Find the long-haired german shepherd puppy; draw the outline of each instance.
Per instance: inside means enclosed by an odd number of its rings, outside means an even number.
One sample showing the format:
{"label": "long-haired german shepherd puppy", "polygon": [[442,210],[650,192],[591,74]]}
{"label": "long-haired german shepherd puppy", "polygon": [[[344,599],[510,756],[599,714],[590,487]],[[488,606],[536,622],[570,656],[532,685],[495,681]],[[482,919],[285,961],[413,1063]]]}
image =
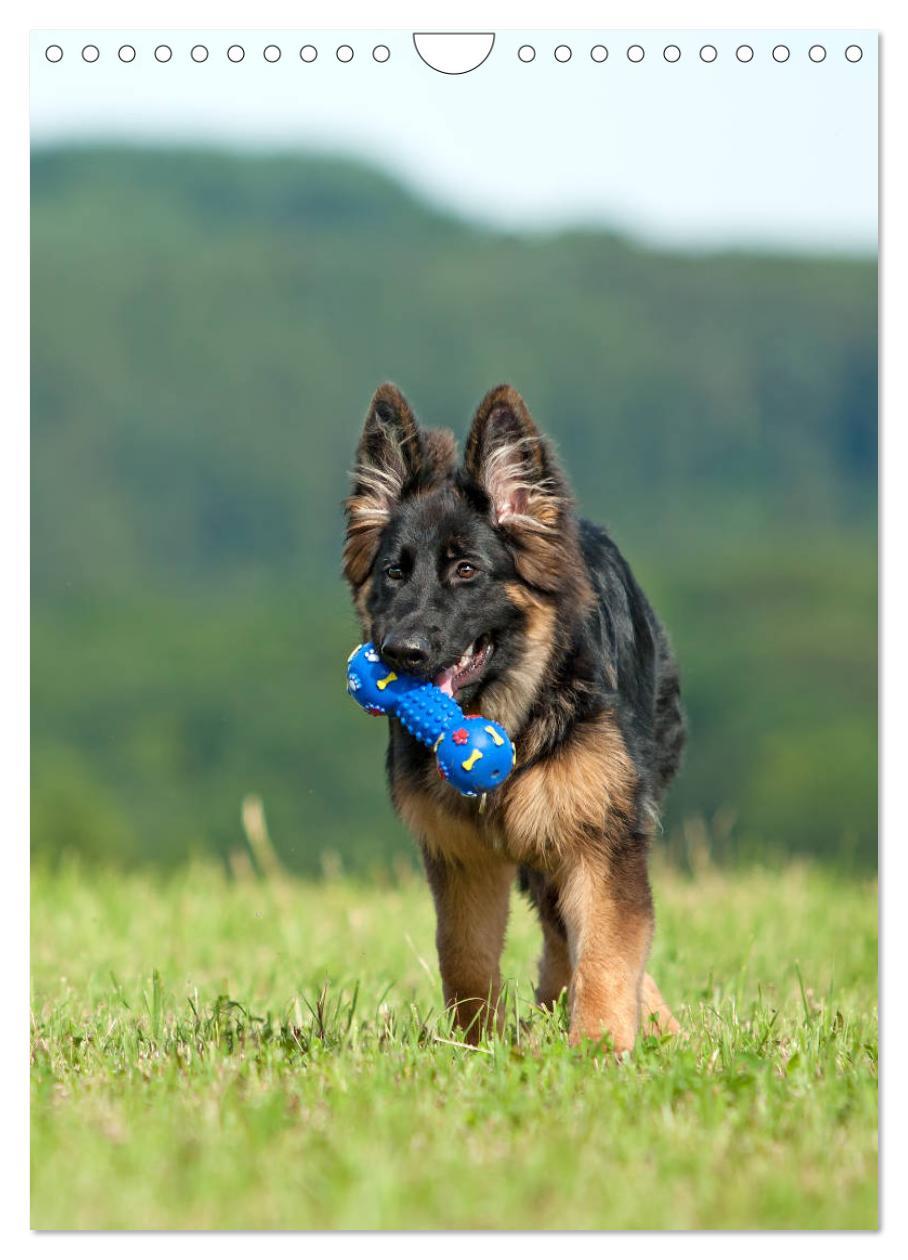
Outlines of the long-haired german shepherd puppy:
{"label": "long-haired german shepherd puppy", "polygon": [[346,506],[344,569],[364,631],[390,666],[434,681],[471,711],[503,723],[517,746],[517,766],[503,787],[481,800],[463,797],[439,777],[432,753],[391,719],[387,766],[393,803],[421,846],[437,913],[437,945],[445,999],[468,1038],[475,1040],[490,1020],[501,1019],[499,966],[514,876],[539,911],[544,941],[536,998],[548,1006],[568,989],[571,1042],[608,1037],[617,1053],[632,1049],[639,1025],[677,1032],[678,1026],[645,968],[654,926],[646,851],[661,797],[679,765],[685,727],[676,668],[668,639],[620,553],[605,531],[577,516],[567,480],[519,394],[507,385],[490,390],[475,413],[461,466],[449,431],[422,430],[398,388],[386,383],[377,390],[367,413]]}

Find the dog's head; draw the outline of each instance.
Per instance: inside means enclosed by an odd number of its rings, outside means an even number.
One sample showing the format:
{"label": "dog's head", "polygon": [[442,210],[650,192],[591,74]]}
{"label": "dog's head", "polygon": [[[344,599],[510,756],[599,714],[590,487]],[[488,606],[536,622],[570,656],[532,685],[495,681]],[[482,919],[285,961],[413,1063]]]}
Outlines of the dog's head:
{"label": "dog's head", "polygon": [[[388,383],[380,387],[371,402],[356,455],[351,492],[345,504],[347,522],[344,567],[365,632],[391,667],[431,680],[468,706],[482,690],[484,712],[515,722],[521,720],[554,641],[559,600],[573,587],[579,569],[575,522],[570,493],[549,444],[540,434],[519,394],[506,385],[488,392],[473,418],[462,465],[457,464],[454,438],[446,431],[421,429],[401,392]],[[498,689],[498,714],[487,703]]]}

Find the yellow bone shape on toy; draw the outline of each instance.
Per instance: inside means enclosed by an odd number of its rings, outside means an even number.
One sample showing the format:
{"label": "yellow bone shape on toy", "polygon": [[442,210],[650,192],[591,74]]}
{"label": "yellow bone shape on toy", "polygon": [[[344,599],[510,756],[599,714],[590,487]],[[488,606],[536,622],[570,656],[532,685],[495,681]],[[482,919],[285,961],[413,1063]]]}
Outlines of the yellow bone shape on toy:
{"label": "yellow bone shape on toy", "polygon": [[471,771],[476,762],[483,757],[482,752],[477,749],[474,749],[468,758],[461,763],[464,770]]}

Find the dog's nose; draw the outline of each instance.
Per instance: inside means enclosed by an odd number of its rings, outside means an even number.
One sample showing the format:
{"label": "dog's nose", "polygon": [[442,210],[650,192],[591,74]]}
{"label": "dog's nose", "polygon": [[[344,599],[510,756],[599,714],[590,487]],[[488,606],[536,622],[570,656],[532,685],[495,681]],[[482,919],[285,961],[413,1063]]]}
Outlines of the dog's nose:
{"label": "dog's nose", "polygon": [[392,635],[385,638],[380,649],[381,656],[389,663],[404,672],[415,672],[425,667],[430,657],[430,646],[427,639],[416,635]]}

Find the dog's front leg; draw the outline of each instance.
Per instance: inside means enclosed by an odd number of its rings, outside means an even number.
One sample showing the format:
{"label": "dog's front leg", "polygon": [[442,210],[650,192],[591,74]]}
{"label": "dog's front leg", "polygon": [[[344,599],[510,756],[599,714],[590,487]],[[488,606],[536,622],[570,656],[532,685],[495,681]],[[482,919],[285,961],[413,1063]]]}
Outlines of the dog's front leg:
{"label": "dog's front leg", "polygon": [[445,1001],[469,1042],[476,1043],[495,1020],[502,1026],[505,1013],[499,1006],[501,984],[499,967],[508,917],[510,890],[517,870],[513,865],[481,856],[474,863],[449,861],[425,854],[425,864],[436,907],[437,921],[436,940]]}
{"label": "dog's front leg", "polygon": [[681,1027],[675,1018],[652,977],[648,973],[644,975],[641,993],[641,1028],[643,1032],[677,1036],[682,1033]]}
{"label": "dog's front leg", "polygon": [[632,1050],[640,1023],[642,986],[653,929],[652,905],[646,866],[646,855],[642,848],[614,857],[586,855],[566,870],[561,881],[560,906],[567,929],[573,972],[570,993],[570,1039],[572,1043],[609,1036],[616,1054]]}

